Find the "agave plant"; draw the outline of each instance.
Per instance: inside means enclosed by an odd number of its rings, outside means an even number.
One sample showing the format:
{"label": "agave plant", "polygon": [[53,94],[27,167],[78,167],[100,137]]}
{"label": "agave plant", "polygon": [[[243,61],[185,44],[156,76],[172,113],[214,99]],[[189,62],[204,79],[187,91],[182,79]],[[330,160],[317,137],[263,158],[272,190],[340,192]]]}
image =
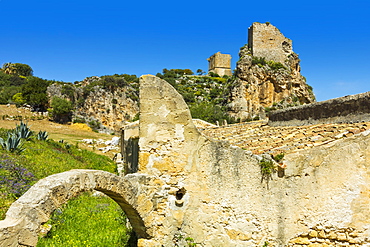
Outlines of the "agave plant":
{"label": "agave plant", "polygon": [[0,146],[4,149],[10,152],[20,153],[24,151],[26,149],[24,148],[23,147],[23,142],[22,142],[20,137],[14,134],[8,134],[8,136],[6,140],[5,140],[2,138],[0,138]]}
{"label": "agave plant", "polygon": [[44,141],[47,140],[48,136],[48,133],[46,131],[42,131],[40,130],[37,135],[37,139],[40,140]]}
{"label": "agave plant", "polygon": [[32,131],[30,129],[27,125],[25,122],[24,124],[21,120],[20,125],[16,125],[16,127],[14,131],[15,135],[16,135],[21,138],[28,140],[31,136],[32,135]]}

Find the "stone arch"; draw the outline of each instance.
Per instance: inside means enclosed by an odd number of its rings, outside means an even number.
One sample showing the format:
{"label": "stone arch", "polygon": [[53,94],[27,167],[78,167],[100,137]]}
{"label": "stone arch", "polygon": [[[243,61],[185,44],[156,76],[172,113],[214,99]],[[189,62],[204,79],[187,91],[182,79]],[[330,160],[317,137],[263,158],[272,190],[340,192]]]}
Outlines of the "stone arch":
{"label": "stone arch", "polygon": [[150,238],[143,221],[139,213],[134,206],[137,198],[138,190],[132,185],[132,181],[125,177],[120,177],[114,174],[108,172],[97,170],[72,170],[63,173],[55,174],[40,180],[15,202],[11,206],[7,212],[5,220],[0,221],[0,240],[1,246],[36,246],[42,225],[48,221],[54,211],[69,200],[85,191],[96,190],[102,192],[114,200],[122,209],[126,214],[138,238]]}

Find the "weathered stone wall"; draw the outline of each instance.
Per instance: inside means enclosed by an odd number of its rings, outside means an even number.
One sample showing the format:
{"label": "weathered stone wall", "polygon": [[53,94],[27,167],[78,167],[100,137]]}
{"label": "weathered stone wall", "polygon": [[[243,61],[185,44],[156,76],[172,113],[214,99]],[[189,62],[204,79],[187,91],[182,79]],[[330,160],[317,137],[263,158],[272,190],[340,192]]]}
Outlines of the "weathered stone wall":
{"label": "weathered stone wall", "polygon": [[231,55],[227,54],[222,54],[219,52],[218,52],[214,54],[209,58],[207,59],[209,62],[209,72],[212,72],[217,74],[221,76],[227,75],[230,76],[232,75],[231,66]]}
{"label": "weathered stone wall", "polygon": [[[211,140],[200,134],[192,122],[189,110],[181,96],[166,82],[156,77],[147,75],[140,78],[140,103],[139,162],[137,173],[129,174],[122,178],[107,173],[101,174],[82,171],[73,179],[64,179],[62,183],[58,183],[58,175],[54,175],[52,180],[47,179],[38,186],[34,187],[15,203],[7,214],[7,224],[1,232],[0,239],[9,246],[17,246],[23,235],[22,229],[30,229],[35,221],[37,226],[48,218],[52,210],[67,199],[75,192],[88,188],[100,190],[112,197],[125,211],[139,236],[138,247],[167,246],[186,246],[185,238],[190,238],[206,247],[255,246],[305,246],[370,246],[370,131],[325,145],[307,150],[286,155],[282,163],[274,167],[279,171],[262,176],[261,161],[270,157],[254,155],[250,152],[231,145],[227,142]],[[10,228],[25,214],[30,219],[20,228]],[[7,237],[10,231],[17,234],[12,241]],[[23,245],[34,246],[32,242],[22,242]],[[22,202],[26,202],[22,207],[18,207]]]}
{"label": "weathered stone wall", "polygon": [[289,108],[271,112],[269,116],[269,125],[274,126],[305,125],[308,125],[322,123],[344,123],[353,122],[370,121],[370,92],[360,94],[347,96],[310,104]]}
{"label": "weathered stone wall", "polygon": [[[151,179],[141,174],[131,174],[123,178],[105,171],[89,170],[72,170],[67,172],[52,175],[39,181],[33,186],[21,197],[15,202],[11,206],[6,215],[6,219],[0,222],[0,246],[4,247],[17,246],[36,246],[40,234],[43,230],[43,224],[48,221],[53,211],[65,203],[70,199],[85,191],[97,190],[103,192],[117,202],[126,214],[135,232],[142,238],[149,238],[150,236],[144,225],[141,217],[145,217],[145,202],[141,201],[140,190],[145,190],[146,193],[151,195],[155,192],[150,188],[156,188],[150,185]],[[139,215],[139,211],[144,214]]]}
{"label": "weathered stone wall", "polygon": [[193,125],[186,105],[173,88],[163,81],[153,76],[146,76],[141,79],[141,106],[139,172],[149,174],[158,180],[160,189],[151,207],[152,221],[144,223],[152,230],[154,238],[140,241],[141,246],[173,246],[179,235],[193,238],[195,242],[208,246],[263,246],[266,241],[273,246],[310,246],[323,246],[368,245],[370,221],[369,206],[369,174],[370,165],[369,131],[355,137],[337,141],[326,146],[288,155],[280,166],[279,173],[273,173],[270,181],[262,180],[260,164],[261,157],[223,142],[210,140],[200,134]]}
{"label": "weathered stone wall", "polygon": [[264,57],[267,61],[272,60],[276,62],[285,63],[288,56],[293,53],[292,46],[292,41],[284,36],[276,27],[268,23],[262,23],[255,22],[248,30],[248,45],[251,49],[253,56],[258,57]]}

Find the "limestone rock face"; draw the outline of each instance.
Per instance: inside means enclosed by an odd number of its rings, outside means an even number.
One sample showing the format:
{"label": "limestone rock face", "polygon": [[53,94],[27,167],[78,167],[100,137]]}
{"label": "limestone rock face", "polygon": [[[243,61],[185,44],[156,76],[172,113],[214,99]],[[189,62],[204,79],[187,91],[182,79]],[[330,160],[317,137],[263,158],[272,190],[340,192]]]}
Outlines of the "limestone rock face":
{"label": "limestone rock face", "polygon": [[242,120],[253,118],[257,116],[263,117],[266,107],[286,108],[286,107],[310,103],[315,101],[315,98],[310,87],[306,83],[305,79],[300,73],[300,61],[298,55],[292,51],[292,42],[283,36],[277,28],[269,24],[254,23],[249,30],[249,40],[248,44],[241,48],[239,53],[240,59],[237,63],[236,72],[236,85],[232,90],[230,102],[229,106],[231,110],[229,115]]}
{"label": "limestone rock face", "polygon": [[133,119],[139,111],[138,94],[137,90],[129,85],[114,88],[114,90],[107,89],[100,85],[92,86],[89,84],[99,81],[100,77],[95,76],[93,77],[88,77],[77,85],[71,84],[53,84],[49,86],[47,91],[50,102],[54,96],[68,100],[74,103],[73,119],[84,120],[86,123],[93,122],[101,127],[92,126],[97,129],[104,129],[119,131],[126,123],[128,121]]}
{"label": "limestone rock face", "polygon": [[83,104],[77,106],[74,115],[84,119],[88,122],[93,120],[100,122],[104,126],[109,129],[118,131],[123,125],[124,127],[125,122],[131,120],[139,111],[138,102],[128,97],[126,88],[118,88],[113,92],[109,91],[97,86],[86,98]]}

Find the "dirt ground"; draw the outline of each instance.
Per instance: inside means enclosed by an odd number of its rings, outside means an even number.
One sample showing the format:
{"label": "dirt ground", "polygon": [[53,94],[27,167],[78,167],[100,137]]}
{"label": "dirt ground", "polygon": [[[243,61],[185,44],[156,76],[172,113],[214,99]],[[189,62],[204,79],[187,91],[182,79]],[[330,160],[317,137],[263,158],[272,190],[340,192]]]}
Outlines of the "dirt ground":
{"label": "dirt ground", "polygon": [[11,129],[15,128],[17,124],[20,124],[20,119],[28,125],[32,131],[39,132],[40,130],[48,132],[49,138],[56,141],[63,140],[69,143],[74,144],[78,143],[78,145],[84,148],[109,156],[113,156],[112,151],[107,153],[103,153],[98,150],[99,146],[94,146],[85,144],[81,142],[84,139],[90,139],[97,140],[101,139],[105,141],[112,139],[113,135],[105,134],[101,133],[97,133],[93,131],[85,124],[59,124],[51,121],[46,117],[30,111],[26,109],[17,108],[13,105],[8,106],[6,105],[0,105],[0,128]]}

